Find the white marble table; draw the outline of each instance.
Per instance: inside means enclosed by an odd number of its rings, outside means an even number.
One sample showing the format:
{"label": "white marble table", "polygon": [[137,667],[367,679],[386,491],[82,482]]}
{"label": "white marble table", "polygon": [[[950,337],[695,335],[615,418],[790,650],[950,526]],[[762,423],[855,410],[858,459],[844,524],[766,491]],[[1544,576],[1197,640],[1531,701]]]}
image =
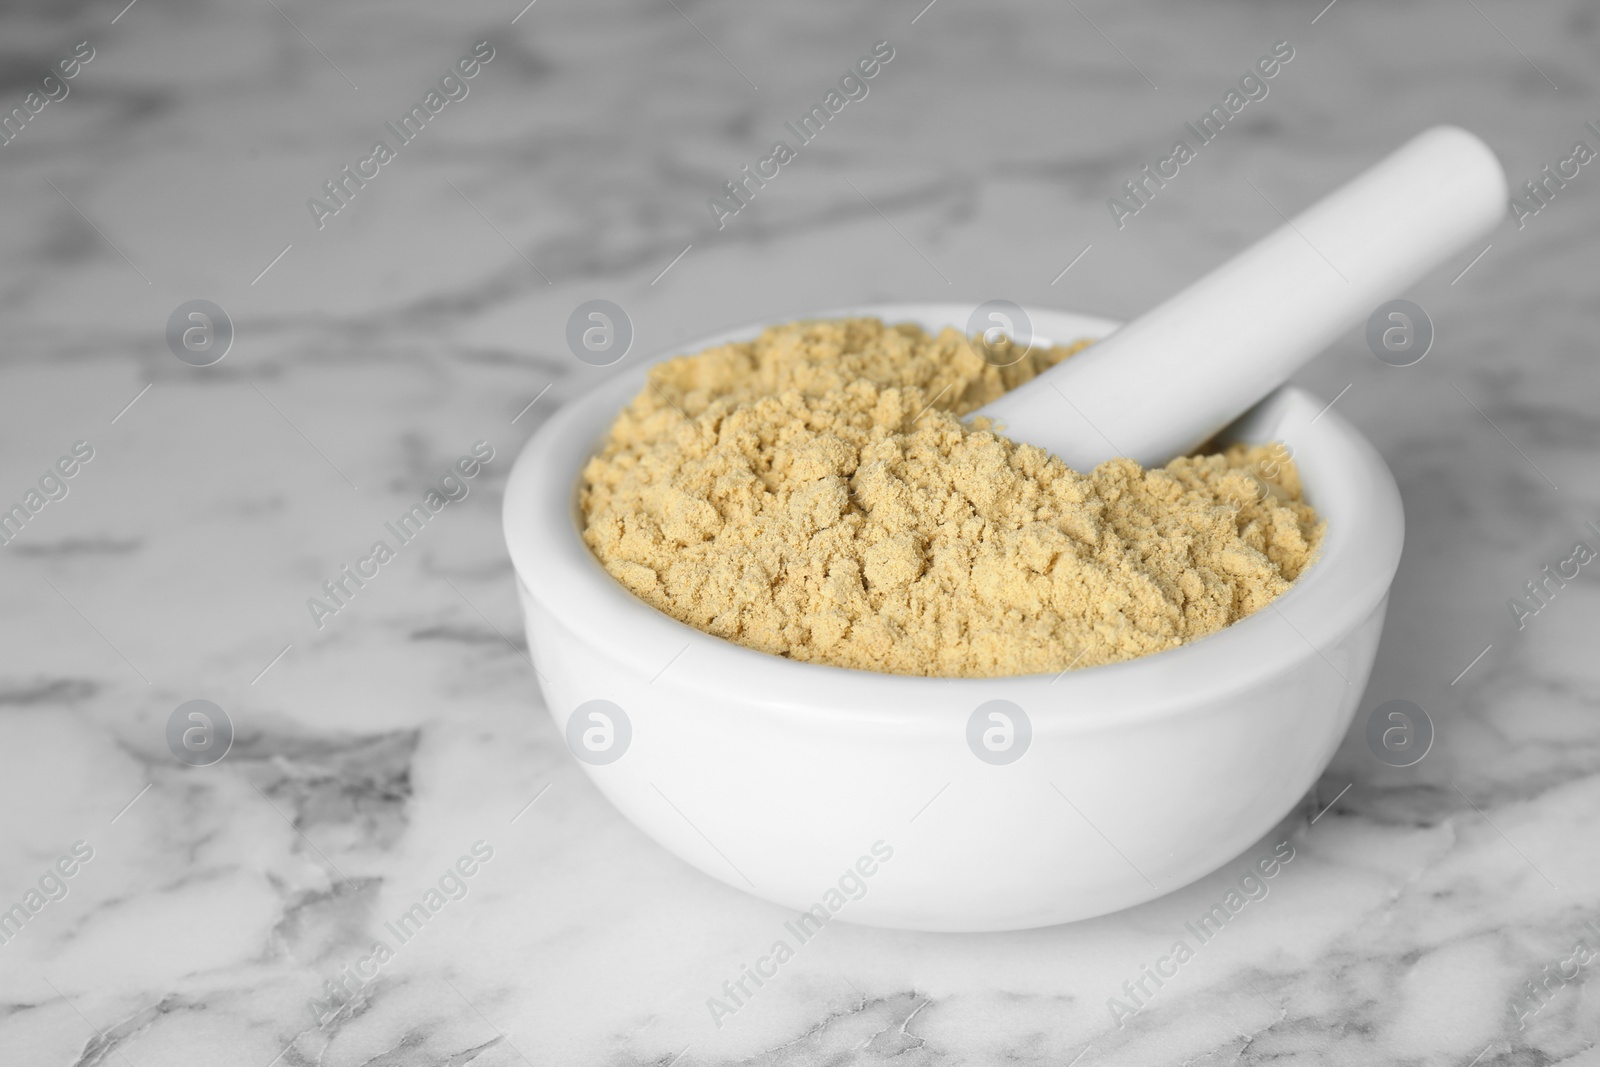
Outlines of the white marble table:
{"label": "white marble table", "polygon": [[[1411,527],[1377,667],[1351,734],[1312,797],[1246,858],[1290,841],[1295,861],[1120,1028],[1107,1004],[1225,891],[1232,868],[1139,909],[1066,927],[1000,936],[932,936],[835,925],[719,1030],[705,1004],[788,916],[685,867],[623,822],[579,772],[545,714],[523,647],[497,510],[509,459],[554,407],[604,376],[567,353],[563,324],[576,304],[600,296],[625,306],[638,331],[633,360],[721,326],[863,301],[1004,298],[1126,317],[1428,123],[1455,120],[1487,137],[1518,184],[1598,137],[1597,10],[1586,3],[1251,4],[976,4],[966,0],[771,10],[720,3],[346,4],[96,2],[14,5],[2,18],[8,110],[84,40],[93,53],[1,150],[0,503],[17,503],[78,440],[94,451],[0,554],[0,905],[30,914],[0,947],[0,1063],[36,1065],[786,1064],[1599,1063],[1600,1009],[1574,945],[1600,949],[1600,677],[1595,570],[1586,566],[1521,627],[1506,602],[1600,523],[1596,270],[1600,170],[1586,165],[1520,231],[1509,217],[1480,261],[1452,265],[1411,293],[1438,325],[1434,351],[1408,369],[1381,365],[1354,332],[1301,376],[1377,442],[1399,476]],[[1280,40],[1295,53],[1255,101],[1119,231],[1106,200]],[[495,450],[483,473],[319,630],[304,604],[480,439]],[[705,203],[882,39],[894,59],[719,232]],[[320,229],[306,204],[482,40],[494,57]],[[1359,731],[1369,709],[1394,698],[1426,708],[1438,737],[1422,763],[1395,769],[1376,760]],[[220,364],[186,366],[166,346],[168,314],[197,297],[226,309],[237,337]],[[221,763],[190,768],[167,749],[168,716],[194,698],[225,708],[238,734]],[[436,914],[403,945],[384,931],[465,858]],[[352,973],[349,1003],[323,1023],[311,1006],[330,980]],[[1541,1005],[1523,985],[1559,971]]]}

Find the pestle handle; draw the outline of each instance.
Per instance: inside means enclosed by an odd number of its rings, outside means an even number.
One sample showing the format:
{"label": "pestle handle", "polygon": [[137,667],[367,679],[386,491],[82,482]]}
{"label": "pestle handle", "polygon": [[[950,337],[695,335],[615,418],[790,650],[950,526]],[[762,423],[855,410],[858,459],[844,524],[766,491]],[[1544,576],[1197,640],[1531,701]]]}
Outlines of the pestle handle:
{"label": "pestle handle", "polygon": [[1188,287],[1082,352],[975,413],[995,419],[1008,437],[1046,448],[1080,471],[1117,456],[1129,456],[1149,468],[1191,451],[1276,387],[1347,330],[1365,321],[1376,308],[1488,233],[1506,212],[1506,178],[1492,151],[1478,137],[1456,126],[1438,126],[1424,131],[1384,159]]}

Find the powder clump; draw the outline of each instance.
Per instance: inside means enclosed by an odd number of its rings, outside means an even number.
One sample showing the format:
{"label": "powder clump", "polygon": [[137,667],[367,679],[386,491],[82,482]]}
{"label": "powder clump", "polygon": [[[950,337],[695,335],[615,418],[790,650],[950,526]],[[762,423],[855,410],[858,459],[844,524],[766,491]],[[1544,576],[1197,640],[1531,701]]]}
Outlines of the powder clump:
{"label": "powder clump", "polygon": [[772,326],[753,342],[726,345],[659,364],[583,472],[581,499],[586,541],[607,571],[642,599],[687,624],[752,648],[801,660],[890,673],[977,677],[1052,672],[1119,661],[1173,647],[1223,628],[1277,599],[1313,560],[1323,532],[1282,445],[1233,445],[1221,454],[1181,458],[1153,471],[1119,458],[1080,474],[1044,451],[959,419],[1087,345],[1035,349],[1017,360],[1003,346],[986,360],[958,330],[930,336],[918,326],[850,318]]}

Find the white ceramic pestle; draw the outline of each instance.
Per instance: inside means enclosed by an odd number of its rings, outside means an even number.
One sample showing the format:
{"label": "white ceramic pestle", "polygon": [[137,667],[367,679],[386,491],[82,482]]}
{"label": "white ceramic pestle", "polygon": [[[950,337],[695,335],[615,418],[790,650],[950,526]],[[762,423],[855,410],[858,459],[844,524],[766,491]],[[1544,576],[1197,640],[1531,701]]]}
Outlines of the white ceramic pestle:
{"label": "white ceramic pestle", "polygon": [[1147,466],[1159,465],[1200,445],[1344,333],[1451,257],[1485,236],[1504,215],[1508,192],[1504,174],[1492,151],[1476,136],[1455,126],[1438,126],[1423,132],[1384,159],[1208,274],[1086,350],[975,413],[995,419],[1007,436],[1046,448],[1080,471],[1116,456],[1128,456]]}

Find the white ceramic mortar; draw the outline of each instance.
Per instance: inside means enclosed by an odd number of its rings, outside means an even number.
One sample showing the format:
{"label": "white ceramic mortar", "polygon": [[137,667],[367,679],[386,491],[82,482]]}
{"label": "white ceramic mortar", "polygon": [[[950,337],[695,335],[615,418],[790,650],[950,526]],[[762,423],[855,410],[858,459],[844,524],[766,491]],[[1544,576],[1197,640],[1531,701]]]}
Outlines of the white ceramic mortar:
{"label": "white ceramic mortar", "polygon": [[[616,808],[654,840],[715,879],[794,909],[809,909],[879,839],[895,850],[837,915],[850,922],[935,931],[990,931],[1037,927],[1116,911],[1179,888],[1238,856],[1289,812],[1319,777],[1350,724],[1374,658],[1403,537],[1402,505],[1392,475],[1373,447],[1324,402],[1297,388],[1281,388],[1228,428],[1225,438],[1289,443],[1311,502],[1328,521],[1321,555],[1289,592],[1263,611],[1187,646],[1126,662],[1048,675],[985,679],[938,679],[890,675],[796,662],[744,648],[681,624],[639,600],[605,572],[580,538],[578,475],[620,409],[643,385],[644,365],[561,407],[524,447],[506,485],[504,527],[546,704],[560,732],[578,706],[599,698],[624,709],[633,735],[615,762],[583,768]],[[968,745],[968,720],[980,705],[999,698],[1024,709],[1033,735],[1022,758],[1004,766],[983,762]],[[852,308],[813,316],[874,315],[888,321],[964,329],[970,305],[932,304]],[[1118,324],[1088,315],[1029,308],[1038,344],[1103,336]],[[750,327],[679,345],[684,354],[760,333]]]}

